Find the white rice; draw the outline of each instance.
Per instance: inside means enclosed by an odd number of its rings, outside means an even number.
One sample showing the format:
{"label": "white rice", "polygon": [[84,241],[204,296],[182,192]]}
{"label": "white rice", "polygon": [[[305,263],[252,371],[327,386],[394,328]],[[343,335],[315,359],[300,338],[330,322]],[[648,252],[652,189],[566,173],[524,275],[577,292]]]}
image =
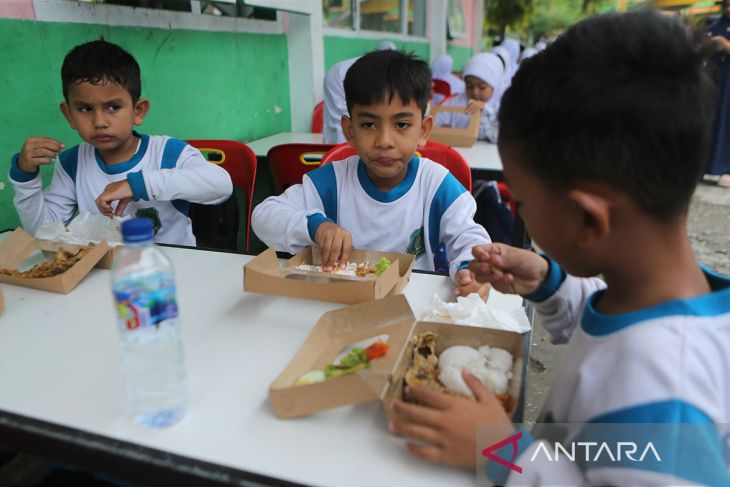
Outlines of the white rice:
{"label": "white rice", "polygon": [[[338,268],[329,273],[336,274],[356,276],[356,271],[358,267],[358,264],[353,262],[348,262],[348,263],[345,269]],[[323,272],[321,265],[301,264],[297,266],[297,269],[306,271],[319,272]]]}
{"label": "white rice", "polygon": [[495,347],[482,346],[479,350],[466,346],[453,346],[443,351],[439,357],[439,379],[444,386],[453,391],[473,398],[473,394],[462,378],[462,370],[467,369],[483,383],[491,393],[498,395],[507,392],[509,381],[513,375],[511,371],[513,359],[511,353]]}

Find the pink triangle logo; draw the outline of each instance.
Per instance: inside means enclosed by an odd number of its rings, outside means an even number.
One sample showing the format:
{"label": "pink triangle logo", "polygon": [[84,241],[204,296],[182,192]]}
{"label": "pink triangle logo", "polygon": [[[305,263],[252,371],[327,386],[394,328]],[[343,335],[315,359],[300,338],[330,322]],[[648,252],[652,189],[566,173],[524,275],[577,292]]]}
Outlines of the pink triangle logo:
{"label": "pink triangle logo", "polygon": [[[519,466],[513,463],[517,456],[518,450],[518,441],[523,437],[523,433],[520,431],[514,435],[505,439],[486,448],[481,452],[483,456],[492,461],[494,461],[508,468],[521,474],[523,469]],[[512,457],[510,462],[492,453],[497,450],[508,444],[512,444]]]}

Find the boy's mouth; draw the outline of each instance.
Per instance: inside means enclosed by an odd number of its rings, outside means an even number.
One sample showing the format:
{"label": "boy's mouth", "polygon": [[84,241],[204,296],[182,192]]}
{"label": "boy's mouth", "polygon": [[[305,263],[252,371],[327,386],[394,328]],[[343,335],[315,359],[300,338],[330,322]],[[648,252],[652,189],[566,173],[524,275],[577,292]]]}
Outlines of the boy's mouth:
{"label": "boy's mouth", "polygon": [[114,137],[110,135],[104,134],[100,134],[92,136],[92,140],[98,143],[103,143],[111,141]]}
{"label": "boy's mouth", "polygon": [[395,165],[399,162],[399,159],[395,158],[381,157],[383,158],[377,158],[373,160],[375,163],[382,166],[391,167]]}

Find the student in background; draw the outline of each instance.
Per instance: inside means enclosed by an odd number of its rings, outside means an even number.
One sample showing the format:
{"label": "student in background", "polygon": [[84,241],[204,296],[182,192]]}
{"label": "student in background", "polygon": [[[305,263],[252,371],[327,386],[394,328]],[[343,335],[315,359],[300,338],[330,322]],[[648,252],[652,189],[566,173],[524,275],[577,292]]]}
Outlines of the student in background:
{"label": "student in background", "polygon": [[450,261],[450,274],[460,295],[476,292],[485,297],[489,288],[475,282],[467,268],[473,246],[491,242],[484,228],[472,221],[477,206],[471,195],[448,170],[439,164],[416,155],[417,146],[424,145],[432,127],[432,117],[425,115],[431,94],[431,74],[427,64],[411,55],[395,51],[376,51],[367,54],[354,63],[347,73],[344,85],[349,116],[342,118],[342,128],[348,142],[357,149],[357,155],[321,167],[305,174],[302,184],[291,186],[282,195],[268,198],[255,208],[252,217],[253,229],[262,241],[280,251],[295,253],[314,243],[320,245],[322,262],[326,270],[346,265],[351,248],[408,253],[415,255],[415,269],[434,270],[434,254],[439,244],[444,242]]}
{"label": "student in background", "polygon": [[[216,204],[224,201],[232,194],[232,181],[225,170],[205,160],[199,151],[182,141],[166,136],[149,136],[133,131],[134,125],[141,125],[149,109],[150,101],[141,97],[141,83],[139,66],[133,57],[117,45],[101,40],[76,46],[65,56],[61,71],[64,99],[59,107],[71,127],[77,131],[84,142],[65,151],[62,143],[49,137],[28,137],[20,150],[12,159],[10,179],[15,191],[14,202],[24,228],[33,234],[45,221],[68,222],[76,211],[103,214],[110,217],[126,215],[147,217],[153,220],[156,242],[173,244],[196,245],[191,222],[187,215],[188,203]],[[38,168],[57,159],[50,187],[44,193]]]}
{"label": "student in background", "polygon": [[714,136],[708,166],[706,170],[706,174],[719,176],[717,185],[724,188],[730,188],[730,0],[723,0],[722,5],[722,16],[708,28],[708,33],[716,50],[713,65],[717,88],[717,99],[715,115]]}
{"label": "student in background", "polygon": [[493,142],[497,141],[499,129],[497,118],[497,112],[488,103],[494,94],[495,90],[502,83],[504,72],[502,61],[493,53],[480,53],[471,58],[464,70],[464,75],[466,86],[466,92],[445,102],[444,106],[455,106],[466,107],[464,113],[452,112],[441,112],[436,115],[436,126],[443,127],[465,128],[469,126],[472,113],[480,112],[480,123],[478,139]]}
{"label": "student in background", "polygon": [[[491,460],[486,473],[495,485],[729,485],[727,447],[730,406],[730,279],[712,272],[697,263],[686,230],[688,206],[707,159],[714,89],[699,49],[678,19],[644,10],[592,17],[574,25],[545,50],[524,62],[501,106],[499,147],[505,174],[531,236],[550,257],[500,244],[477,247],[471,267],[480,282],[491,282],[499,291],[522,295],[535,305],[539,320],[557,343],[569,342],[537,423],[561,426],[549,443],[524,431],[514,454],[509,445],[493,453],[522,468],[519,474]],[[463,375],[478,400],[470,401],[412,387],[406,394],[418,404],[395,403],[393,431],[414,440],[408,450],[425,459],[474,468],[477,424],[485,425],[479,438],[487,446],[515,435],[514,427],[494,396],[471,374]],[[642,461],[626,457],[551,461],[534,453],[559,441],[568,448],[576,442],[606,443],[615,452],[617,441],[638,441],[643,449],[653,439],[662,461]],[[637,423],[656,423],[656,429],[637,430]],[[608,435],[596,426],[610,422]]]}
{"label": "student in background", "polygon": [[[327,144],[339,144],[346,140],[341,128],[341,120],[343,116],[347,116],[347,108],[343,83],[348,70],[359,57],[355,57],[335,64],[326,72],[324,80],[323,133],[323,142]],[[376,50],[396,50],[395,44],[390,41],[384,41],[376,47]]]}
{"label": "student in background", "polygon": [[465,85],[464,81],[453,73],[453,60],[451,56],[447,54],[442,54],[433,59],[431,66],[433,79],[447,82],[450,87],[451,95],[462,93],[465,91]]}

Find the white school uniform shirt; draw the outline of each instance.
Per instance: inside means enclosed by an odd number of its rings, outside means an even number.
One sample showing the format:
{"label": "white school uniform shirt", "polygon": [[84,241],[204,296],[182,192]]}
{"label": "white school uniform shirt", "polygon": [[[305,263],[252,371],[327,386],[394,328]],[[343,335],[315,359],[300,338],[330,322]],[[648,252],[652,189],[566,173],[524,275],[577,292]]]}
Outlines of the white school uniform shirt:
{"label": "white school uniform shirt", "polygon": [[[497,142],[499,131],[498,114],[488,102],[481,112],[480,117],[478,139],[494,143]],[[464,113],[454,112],[437,112],[435,120],[436,126],[447,126],[455,128],[467,128],[471,120],[471,116]],[[452,106],[465,107],[468,103],[468,97],[464,92],[448,100],[442,105],[447,106]]]}
{"label": "white school uniform shirt", "polygon": [[[550,333],[555,343],[568,343],[537,424],[572,423],[564,429],[563,441],[571,442],[599,424],[612,423],[619,440],[634,440],[631,435],[635,428],[621,425],[640,423],[660,423],[663,432],[671,425],[694,424],[694,428],[677,425],[677,432],[686,432],[682,440],[658,441],[651,430],[640,437],[655,443],[661,462],[609,461],[607,454],[601,457],[602,462],[588,463],[582,466],[563,457],[558,461],[536,453],[544,441],[530,437],[520,441],[520,453],[514,463],[523,467],[522,475],[489,462],[486,474],[501,485],[568,485],[567,479],[575,479],[575,485],[729,485],[730,435],[726,427],[730,420],[730,278],[704,270],[712,293],[689,299],[669,301],[638,311],[608,315],[597,311],[595,305],[605,291],[605,283],[598,279],[582,279],[568,275],[552,260],[548,280],[534,294],[524,297],[535,304],[538,319]],[[699,436],[697,424],[704,424],[705,435]],[[647,442],[636,442],[640,445],[637,458]],[[533,431],[538,438],[541,428]]]}
{"label": "white school uniform shirt", "polygon": [[196,241],[192,231],[192,224],[187,215],[189,203],[216,204],[224,201],[232,194],[232,184],[229,174],[223,169],[207,161],[198,150],[183,141],[166,136],[151,136],[134,133],[140,137],[139,149],[129,161],[107,166],[94,147],[84,143],[60,153],[59,162],[55,164],[53,178],[47,190],[43,192],[40,173],[24,173],[17,166],[17,155],[13,157],[9,178],[15,190],[14,202],[24,228],[32,234],[46,221],[67,223],[76,211],[99,214],[95,200],[110,183],[127,179],[133,192],[133,199],[124,210],[124,215],[150,217],[155,224],[154,242],[195,246]]}
{"label": "white school uniform shirt", "polygon": [[360,57],[356,57],[339,62],[331,67],[326,73],[324,81],[323,131],[323,143],[330,144],[335,144],[345,142],[345,138],[341,126],[341,117],[348,114],[345,96],[344,85],[344,80],[348,70]]}
{"label": "white school uniform shirt", "polygon": [[434,270],[434,253],[440,242],[444,242],[450,263],[450,274],[453,280],[458,269],[465,267],[464,263],[472,260],[471,247],[491,241],[485,229],[472,220],[477,206],[472,196],[451,173],[442,166],[430,160],[414,156],[409,163],[406,176],[400,184],[388,192],[378,190],[367,175],[365,166],[356,155],[344,160],[325,165],[304,175],[302,184],[292,186],[280,196],[269,197],[255,208],[252,217],[252,227],[259,238],[269,246],[281,251],[296,253],[313,244],[317,228],[323,221],[332,221],[352,234],[352,248],[415,254],[415,269]]}

